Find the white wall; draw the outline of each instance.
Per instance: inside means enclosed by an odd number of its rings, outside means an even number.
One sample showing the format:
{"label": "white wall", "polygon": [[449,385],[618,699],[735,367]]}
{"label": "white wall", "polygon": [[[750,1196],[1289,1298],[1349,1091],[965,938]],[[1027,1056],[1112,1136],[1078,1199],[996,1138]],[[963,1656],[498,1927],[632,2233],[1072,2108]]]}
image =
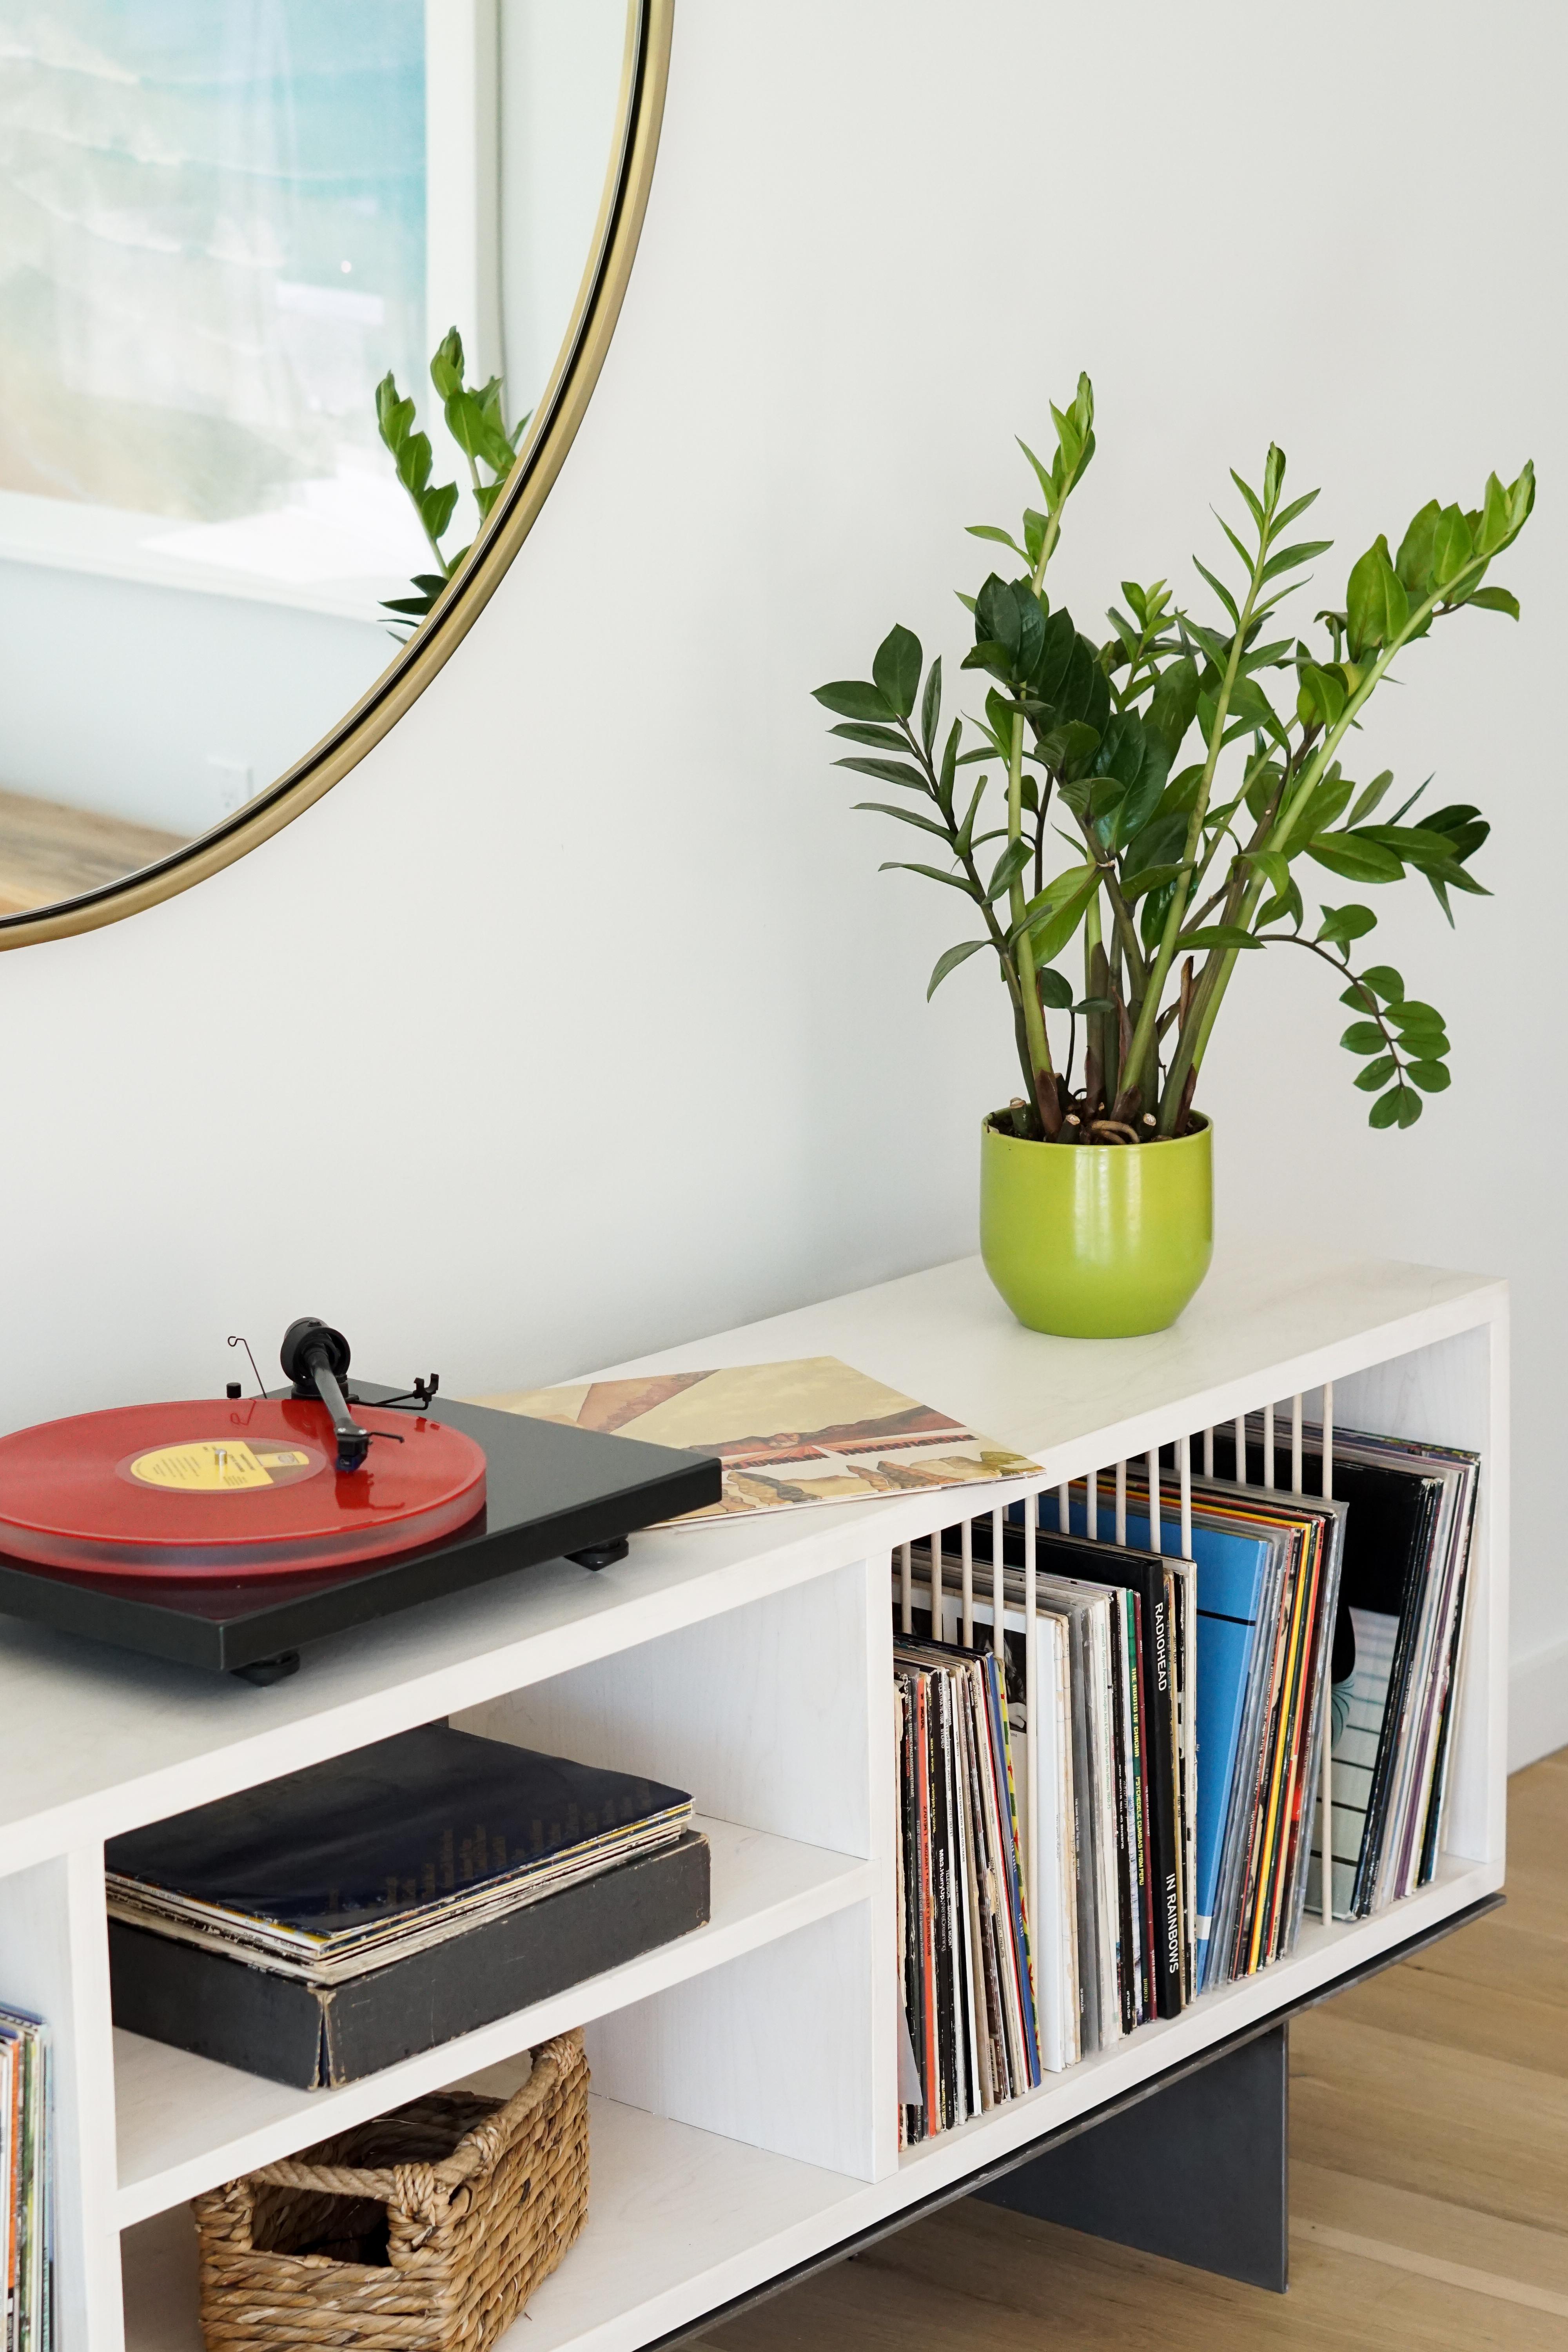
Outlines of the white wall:
{"label": "white wall", "polygon": [[310,751],[371,685],[395,653],[395,640],[376,623],[271,603],[19,562],[0,562],[0,786],[186,836],[205,832],[246,798],[242,771],[258,792]]}
{"label": "white wall", "polygon": [[[1486,805],[1499,830],[1480,863],[1498,897],[1463,905],[1455,938],[1410,887],[1385,919],[1388,951],[1450,1017],[1458,1082],[1409,1135],[1372,1135],[1335,1040],[1344,1014],[1303,958],[1243,974],[1210,1066],[1223,1223],[1509,1273],[1518,1281],[1517,1655],[1538,1660],[1568,1636],[1552,1472],[1560,1445],[1564,1246],[1547,1172],[1564,1139],[1550,1024],[1531,995],[1555,979],[1564,822],[1550,680],[1563,545],[1561,89],[1568,34],[1545,0],[1262,9],[1205,0],[1183,11],[905,0],[681,0],[664,152],[623,323],[578,444],[524,553],[468,642],[395,734],[315,811],[235,869],[134,922],[0,962],[5,1075],[4,1422],[218,1381],[233,1328],[268,1349],[305,1307],[344,1322],[366,1361],[397,1376],[436,1364],[455,1390],[545,1378],[960,1252],[972,1244],[977,1120],[1012,1079],[1000,992],[976,962],[924,1008],[923,982],[960,902],[875,866],[892,847],[832,772],[811,685],[860,668],[895,615],[958,655],[964,619],[950,591],[984,569],[963,523],[1013,514],[1027,484],[1009,436],[1046,436],[1046,405],[1088,364],[1100,388],[1101,448],[1064,547],[1059,582],[1087,620],[1127,573],[1167,572],[1189,592],[1230,461],[1255,468],[1272,433],[1341,542],[1321,581],[1433,493],[1473,499],[1489,467],[1541,467],[1542,509],[1507,569],[1526,621],[1475,614],[1416,656],[1374,722],[1375,760]],[[316,981],[325,950],[362,1019],[353,1037]]]}

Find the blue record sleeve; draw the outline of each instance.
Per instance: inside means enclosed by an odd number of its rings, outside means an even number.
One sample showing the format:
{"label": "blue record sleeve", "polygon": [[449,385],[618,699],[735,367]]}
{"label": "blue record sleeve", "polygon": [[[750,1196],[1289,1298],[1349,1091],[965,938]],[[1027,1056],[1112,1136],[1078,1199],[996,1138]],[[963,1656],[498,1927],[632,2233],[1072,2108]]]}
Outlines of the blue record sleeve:
{"label": "blue record sleeve", "polygon": [[[1218,1888],[1228,1809],[1271,1547],[1267,1539],[1203,1526],[1194,1518],[1191,1538],[1197,1588],[1197,1661],[1196,1983],[1204,1982],[1204,1964]],[[1128,1507],[1125,1539],[1129,1549],[1151,1549],[1147,1515]],[[1180,1557],[1180,1522],[1163,1511],[1160,1528],[1162,1556]],[[1116,1532],[1114,1505],[1101,1505],[1097,1515],[1099,1541],[1114,1547]],[[1075,1498],[1069,1514],[1072,1533],[1087,1535],[1087,1507]]]}

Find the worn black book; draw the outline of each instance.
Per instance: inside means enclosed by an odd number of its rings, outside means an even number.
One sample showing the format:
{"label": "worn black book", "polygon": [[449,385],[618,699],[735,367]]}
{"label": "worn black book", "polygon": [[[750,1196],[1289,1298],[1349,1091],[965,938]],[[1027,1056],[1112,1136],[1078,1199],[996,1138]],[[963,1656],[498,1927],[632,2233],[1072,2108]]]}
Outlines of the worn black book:
{"label": "worn black book", "polygon": [[601,1769],[436,1724],[425,1726],[121,1836],[105,1849],[110,1916],[163,1937],[224,1952],[263,1969],[322,1986],[347,1981],[674,1844],[691,1823],[690,1794],[628,1773]]}

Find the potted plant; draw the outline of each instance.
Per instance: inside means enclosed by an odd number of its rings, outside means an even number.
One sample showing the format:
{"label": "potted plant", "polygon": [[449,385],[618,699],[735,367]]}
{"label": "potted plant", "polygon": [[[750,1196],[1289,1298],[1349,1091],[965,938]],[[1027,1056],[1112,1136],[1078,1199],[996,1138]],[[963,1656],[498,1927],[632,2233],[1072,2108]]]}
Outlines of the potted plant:
{"label": "potted plant", "polygon": [[[908,797],[858,804],[924,832],[939,862],[888,861],[965,896],[981,929],[938,958],[926,994],[971,956],[991,950],[1006,990],[1025,1092],[983,1122],[981,1229],[984,1260],[1002,1296],[1028,1327],[1072,1336],[1129,1336],[1167,1327],[1200,1285],[1211,1256],[1211,1128],[1194,1100],[1214,1028],[1241,955],[1289,945],[1331,969],[1352,1016],[1343,1034],[1375,1128],[1408,1127],[1449,1080],[1445,1022],[1388,964],[1357,965],[1376,916],[1357,898],[1307,915],[1302,888],[1313,866],[1358,888],[1423,876],[1452,923],[1451,892],[1482,892],[1468,866],[1489,828],[1468,803],[1415,813],[1425,785],[1388,810],[1393,773],[1355,781],[1367,706],[1405,649],[1465,607],[1519,615],[1517,600],[1486,575],[1528,520],[1535,490],[1531,464],[1507,487],[1492,474],[1475,509],[1428,501],[1393,553],[1381,535],[1352,568],[1342,607],[1317,613],[1311,640],[1273,619],[1330,544],[1290,537],[1318,492],[1286,499],[1284,453],[1270,446],[1258,488],[1235,474],[1239,529],[1222,520],[1230,580],[1194,560],[1216,607],[1205,620],[1177,603],[1166,583],[1125,582],[1103,644],[1083,635],[1045,587],[1066,512],[1095,451],[1092,387],[1082,375],[1047,467],[1023,444],[1044,504],[1025,509],[1020,538],[990,524],[971,530],[1010,550],[1023,569],[1009,580],[994,572],[972,598],[975,641],[963,665],[989,679],[983,715],[955,718],[942,737],[942,671],[909,629],[895,625],[876,651],[869,681],[837,681],[815,690],[856,750],[837,761]],[[1005,784],[1005,809],[986,802],[991,774]],[[1074,944],[1081,981],[1059,968]],[[1071,861],[1050,875],[1064,838]]]}

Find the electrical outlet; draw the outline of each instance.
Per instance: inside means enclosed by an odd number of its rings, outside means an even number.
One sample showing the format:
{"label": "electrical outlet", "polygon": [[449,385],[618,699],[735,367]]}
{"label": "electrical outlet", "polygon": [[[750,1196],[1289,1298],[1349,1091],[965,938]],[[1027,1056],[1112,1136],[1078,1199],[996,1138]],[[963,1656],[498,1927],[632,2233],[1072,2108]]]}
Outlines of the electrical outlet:
{"label": "electrical outlet", "polygon": [[205,760],[216,799],[216,814],[220,817],[235,812],[247,803],[254,793],[253,772],[249,762],[224,755],[211,754]]}

